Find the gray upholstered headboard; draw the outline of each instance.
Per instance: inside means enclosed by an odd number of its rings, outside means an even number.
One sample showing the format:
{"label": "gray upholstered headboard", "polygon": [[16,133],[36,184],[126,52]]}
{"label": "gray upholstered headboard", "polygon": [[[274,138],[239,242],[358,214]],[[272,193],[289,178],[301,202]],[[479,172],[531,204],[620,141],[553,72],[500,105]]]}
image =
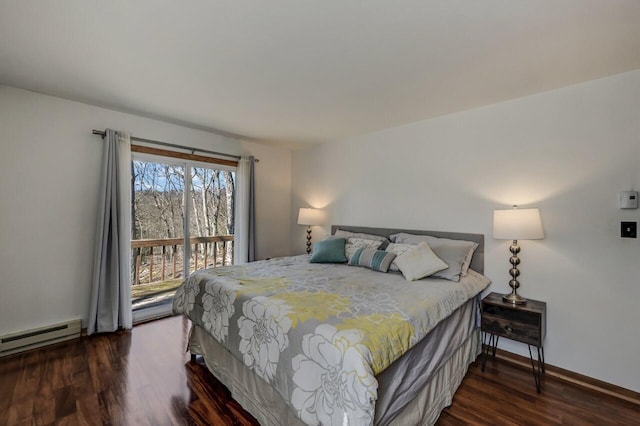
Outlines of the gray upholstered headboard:
{"label": "gray upholstered headboard", "polygon": [[338,225],[332,225],[331,230],[332,236],[337,229],[353,232],[370,234],[388,237],[393,234],[403,232],[418,235],[428,235],[440,238],[445,238],[470,241],[479,243],[472,259],[470,267],[474,270],[480,273],[484,273],[484,234],[459,233],[455,232],[431,231],[381,228],[377,228],[356,226]]}

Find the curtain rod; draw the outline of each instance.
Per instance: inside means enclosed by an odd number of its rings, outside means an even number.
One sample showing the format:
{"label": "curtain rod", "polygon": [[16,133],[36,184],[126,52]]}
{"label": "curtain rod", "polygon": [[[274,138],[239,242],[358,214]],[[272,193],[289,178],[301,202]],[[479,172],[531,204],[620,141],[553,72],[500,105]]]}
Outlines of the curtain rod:
{"label": "curtain rod", "polygon": [[[148,139],[131,136],[131,140],[146,143],[170,147],[187,150],[191,150],[193,153],[197,151],[215,155],[227,157],[239,160],[242,158],[240,156],[234,155],[213,151],[185,146],[164,142]],[[92,133],[95,135],[100,135],[103,139],[106,135],[106,131],[102,131],[93,129]],[[255,159],[254,161],[259,163],[259,159]]]}

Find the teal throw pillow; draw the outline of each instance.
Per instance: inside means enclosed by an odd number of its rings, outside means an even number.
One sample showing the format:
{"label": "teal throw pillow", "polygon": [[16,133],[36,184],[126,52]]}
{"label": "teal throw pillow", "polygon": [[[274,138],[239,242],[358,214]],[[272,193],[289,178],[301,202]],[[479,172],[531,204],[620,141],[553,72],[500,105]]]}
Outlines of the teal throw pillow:
{"label": "teal throw pillow", "polygon": [[331,238],[313,244],[313,252],[310,261],[312,263],[345,263],[347,260],[345,252],[345,248],[346,238]]}

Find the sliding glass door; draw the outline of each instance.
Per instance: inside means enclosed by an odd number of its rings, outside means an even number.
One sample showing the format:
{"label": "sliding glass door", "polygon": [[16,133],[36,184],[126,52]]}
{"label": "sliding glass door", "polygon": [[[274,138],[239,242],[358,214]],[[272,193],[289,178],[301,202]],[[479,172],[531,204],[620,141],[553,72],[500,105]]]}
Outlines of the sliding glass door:
{"label": "sliding glass door", "polygon": [[191,189],[190,200],[192,205],[189,211],[189,232],[191,239],[192,254],[190,258],[192,262],[191,270],[195,270],[201,267],[213,267],[233,264],[234,216],[235,172],[201,167],[190,167]]}
{"label": "sliding glass door", "polygon": [[178,285],[191,273],[197,269],[233,264],[235,171],[231,168],[213,168],[208,164],[180,161],[170,158],[147,155],[134,155],[132,163],[132,301],[134,322],[169,313],[171,301]]}

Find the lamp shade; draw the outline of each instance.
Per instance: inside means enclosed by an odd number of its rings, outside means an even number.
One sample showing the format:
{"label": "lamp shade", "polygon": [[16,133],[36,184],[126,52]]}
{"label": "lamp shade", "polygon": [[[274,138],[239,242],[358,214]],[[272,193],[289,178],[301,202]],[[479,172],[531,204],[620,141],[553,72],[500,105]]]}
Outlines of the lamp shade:
{"label": "lamp shade", "polygon": [[493,235],[494,239],[519,240],[540,239],[544,238],[544,233],[538,208],[524,209],[513,208],[508,210],[494,210]]}
{"label": "lamp shade", "polygon": [[298,219],[297,223],[300,225],[306,225],[311,226],[322,225],[324,218],[323,211],[318,209],[308,208],[300,208],[299,211]]}

